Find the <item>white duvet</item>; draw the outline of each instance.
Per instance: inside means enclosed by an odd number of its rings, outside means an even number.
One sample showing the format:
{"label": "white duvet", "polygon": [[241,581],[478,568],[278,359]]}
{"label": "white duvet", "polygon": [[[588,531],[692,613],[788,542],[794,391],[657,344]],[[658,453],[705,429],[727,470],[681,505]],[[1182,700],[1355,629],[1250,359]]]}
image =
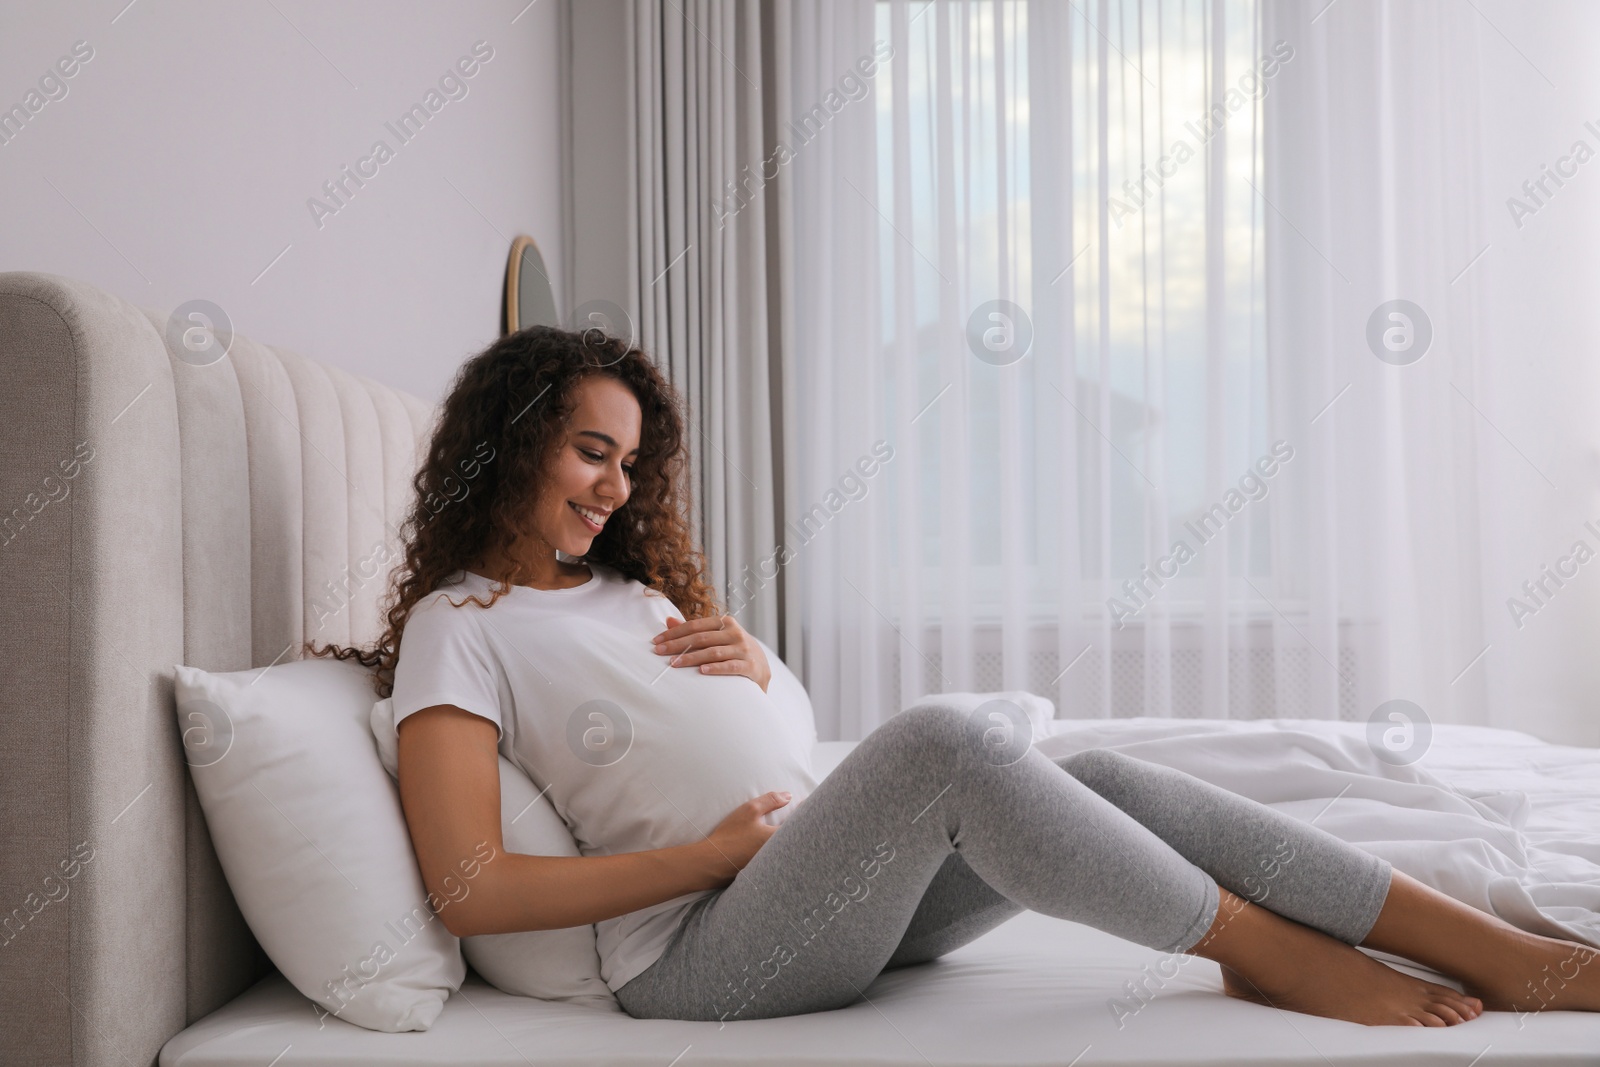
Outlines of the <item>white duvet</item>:
{"label": "white duvet", "polygon": [[[1105,747],[1184,771],[1298,817],[1389,860],[1400,871],[1525,930],[1600,946],[1600,751],[1555,745],[1515,731],[1463,726],[1436,728],[1429,750],[1413,764],[1398,767],[1379,759],[1367,744],[1364,724],[1297,720],[1175,722],[1169,719],[1138,719],[1109,722],[1057,721],[1035,747],[1054,758],[1087,748]],[[1485,769],[1484,752],[1496,752],[1493,769]]]}

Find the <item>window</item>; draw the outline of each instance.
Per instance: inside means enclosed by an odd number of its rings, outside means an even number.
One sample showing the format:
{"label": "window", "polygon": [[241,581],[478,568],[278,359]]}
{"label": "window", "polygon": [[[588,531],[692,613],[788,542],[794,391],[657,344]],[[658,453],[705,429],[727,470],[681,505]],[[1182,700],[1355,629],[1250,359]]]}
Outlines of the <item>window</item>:
{"label": "window", "polygon": [[[1001,602],[1004,523],[1018,522],[1029,615],[1054,620],[1064,600],[1081,599],[1086,620],[1105,612],[1107,595],[1139,608],[1125,581],[1158,598],[1178,616],[1198,605],[1225,526],[1229,601],[1259,603],[1252,586],[1271,574],[1270,477],[1255,464],[1278,469],[1268,422],[1264,322],[1261,112],[1279,64],[1262,48],[1254,0],[1108,0],[1104,3],[913,3],[878,5],[877,37],[894,45],[891,76],[876,79],[876,193],[885,421],[894,427],[908,405],[917,415],[916,530],[892,529],[895,544],[920,537],[923,609],[936,621],[950,568],[944,554],[954,522],[966,522],[974,608],[992,618]],[[1030,350],[1014,363],[995,365],[973,355],[967,336],[986,330],[1004,344],[1032,334]],[[1020,316],[980,310],[991,300],[1011,300]],[[1014,507],[1002,505],[1006,477],[1020,490]],[[940,443],[964,432],[963,457]],[[1173,558],[1181,542],[1192,556]]]}

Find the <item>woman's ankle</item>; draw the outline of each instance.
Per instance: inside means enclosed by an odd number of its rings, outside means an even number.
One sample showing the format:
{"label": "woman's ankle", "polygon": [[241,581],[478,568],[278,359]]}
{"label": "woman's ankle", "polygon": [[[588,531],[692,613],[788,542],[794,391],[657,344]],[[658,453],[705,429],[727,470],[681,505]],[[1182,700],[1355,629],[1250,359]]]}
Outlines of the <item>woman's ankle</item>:
{"label": "woman's ankle", "polygon": [[1269,931],[1273,919],[1284,920],[1219,886],[1219,906],[1210,928],[1187,952],[1213,961],[1236,970],[1249,971],[1262,959],[1264,951],[1270,951],[1271,943]]}
{"label": "woman's ankle", "polygon": [[1245,976],[1265,979],[1285,977],[1329,952],[1355,952],[1348,944],[1320,931],[1291,920],[1219,887],[1219,908],[1211,927],[1188,952],[1212,960]]}
{"label": "woman's ankle", "polygon": [[1516,928],[1497,917],[1450,897],[1397,870],[1392,875],[1391,889],[1376,921],[1361,945],[1408,959],[1467,983],[1480,983],[1503,969],[1508,960],[1537,952],[1544,939]]}

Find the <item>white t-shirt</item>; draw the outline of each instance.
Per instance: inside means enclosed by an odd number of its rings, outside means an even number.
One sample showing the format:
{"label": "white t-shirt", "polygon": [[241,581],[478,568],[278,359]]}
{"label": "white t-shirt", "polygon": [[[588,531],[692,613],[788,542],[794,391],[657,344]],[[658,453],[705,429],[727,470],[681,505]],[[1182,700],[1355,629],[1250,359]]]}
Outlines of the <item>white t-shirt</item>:
{"label": "white t-shirt", "polygon": [[[738,805],[765,792],[790,790],[793,799],[766,818],[779,825],[817,785],[806,753],[795,752],[765,691],[747,676],[702,674],[696,666],[670,666],[670,657],[654,652],[651,639],[673,618],[686,618],[665,596],[607,566],[590,562],[591,578],[582,585],[550,591],[515,585],[487,611],[463,599],[472,594],[487,603],[495,583],[467,570],[458,571],[415,605],[403,631],[392,696],[394,723],[423,708],[449,703],[493,721],[500,730],[499,751],[524,771],[553,804],[585,857],[680,846],[704,838]],[[712,891],[706,889],[595,924],[601,976],[614,991],[656,961],[689,905]]]}

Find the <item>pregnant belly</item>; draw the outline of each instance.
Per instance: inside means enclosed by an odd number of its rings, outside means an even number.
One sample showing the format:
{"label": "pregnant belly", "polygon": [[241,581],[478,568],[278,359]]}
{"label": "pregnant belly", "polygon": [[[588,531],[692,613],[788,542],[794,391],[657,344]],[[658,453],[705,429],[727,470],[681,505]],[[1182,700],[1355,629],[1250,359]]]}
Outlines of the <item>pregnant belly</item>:
{"label": "pregnant belly", "polygon": [[[792,801],[768,815],[768,822],[779,826],[816,785],[807,760],[792,750],[770,698],[748,677],[704,675],[694,668],[656,668],[656,676],[625,688],[606,715],[616,721],[595,726],[628,735],[611,737],[611,753],[602,760],[571,761],[573,775],[562,795],[581,850],[590,855],[675,846],[701,840],[737,806],[767,791],[791,791]],[[665,661],[646,650],[656,665]]]}

